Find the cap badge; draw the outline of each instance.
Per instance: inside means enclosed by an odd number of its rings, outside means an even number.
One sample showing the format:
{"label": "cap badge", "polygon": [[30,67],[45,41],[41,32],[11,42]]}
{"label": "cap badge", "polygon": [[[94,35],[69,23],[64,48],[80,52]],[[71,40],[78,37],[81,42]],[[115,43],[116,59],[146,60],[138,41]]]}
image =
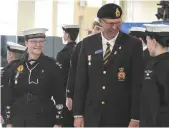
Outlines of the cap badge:
{"label": "cap badge", "polygon": [[118,8],[117,8],[115,13],[117,18],[118,17],[120,16],[120,12]]}

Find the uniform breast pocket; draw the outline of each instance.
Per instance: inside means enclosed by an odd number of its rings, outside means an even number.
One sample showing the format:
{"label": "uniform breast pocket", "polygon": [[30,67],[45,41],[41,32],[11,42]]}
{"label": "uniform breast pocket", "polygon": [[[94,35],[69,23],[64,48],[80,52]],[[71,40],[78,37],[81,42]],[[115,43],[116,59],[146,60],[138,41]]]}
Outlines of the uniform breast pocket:
{"label": "uniform breast pocket", "polygon": [[44,70],[42,70],[39,72],[39,76],[36,78],[39,79],[40,83],[44,83],[46,78],[46,74]]}
{"label": "uniform breast pocket", "polygon": [[92,55],[88,55],[87,61],[88,65],[88,67],[96,66],[103,63],[103,58],[101,54],[95,54],[97,55],[93,54]]}

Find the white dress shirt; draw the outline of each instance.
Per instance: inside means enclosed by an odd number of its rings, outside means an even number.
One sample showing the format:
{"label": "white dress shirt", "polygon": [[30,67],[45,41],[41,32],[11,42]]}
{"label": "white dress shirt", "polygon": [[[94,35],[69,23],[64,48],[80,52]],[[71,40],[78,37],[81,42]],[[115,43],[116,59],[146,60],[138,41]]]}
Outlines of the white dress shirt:
{"label": "white dress shirt", "polygon": [[110,45],[110,50],[112,51],[113,48],[118,35],[119,35],[119,33],[112,39],[111,40],[107,40],[103,35],[103,33],[101,33],[102,41],[103,53],[103,57],[105,53],[107,48],[107,43],[111,44]]}

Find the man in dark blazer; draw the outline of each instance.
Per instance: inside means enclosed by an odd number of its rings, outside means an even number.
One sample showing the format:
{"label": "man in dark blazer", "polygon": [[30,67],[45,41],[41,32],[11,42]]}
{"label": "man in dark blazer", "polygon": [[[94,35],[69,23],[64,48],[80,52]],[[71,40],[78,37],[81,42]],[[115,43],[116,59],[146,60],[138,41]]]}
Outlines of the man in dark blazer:
{"label": "man in dark blazer", "polygon": [[75,127],[79,127],[83,126],[88,127],[139,127],[139,117],[140,95],[140,91],[143,78],[143,53],[141,41],[129,35],[125,34],[120,31],[120,25],[122,21],[121,17],[122,15],[122,9],[118,5],[110,3],[103,6],[98,10],[97,17],[98,17],[103,30],[101,33],[87,37],[83,41],[80,52],[76,77],[74,97],[73,101],[74,125]]}

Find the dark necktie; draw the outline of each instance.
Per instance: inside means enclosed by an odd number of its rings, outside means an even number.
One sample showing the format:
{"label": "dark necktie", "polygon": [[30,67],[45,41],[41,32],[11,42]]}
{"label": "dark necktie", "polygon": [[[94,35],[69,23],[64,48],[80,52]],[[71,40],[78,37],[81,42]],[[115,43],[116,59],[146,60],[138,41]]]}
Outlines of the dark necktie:
{"label": "dark necktie", "polygon": [[110,56],[111,52],[110,48],[110,44],[108,43],[107,42],[107,46],[103,59],[103,64],[106,65],[108,61],[108,57]]}

